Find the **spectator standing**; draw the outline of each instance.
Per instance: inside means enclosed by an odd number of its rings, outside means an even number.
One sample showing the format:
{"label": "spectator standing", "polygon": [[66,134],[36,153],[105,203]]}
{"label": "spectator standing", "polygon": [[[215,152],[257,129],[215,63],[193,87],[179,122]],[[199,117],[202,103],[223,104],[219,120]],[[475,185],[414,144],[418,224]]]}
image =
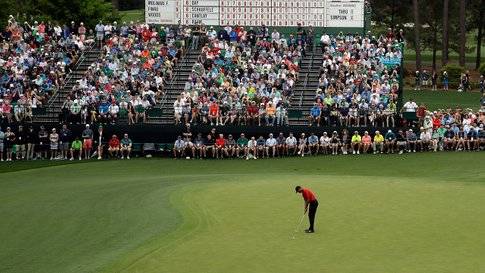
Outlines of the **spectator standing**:
{"label": "spectator standing", "polygon": [[91,157],[91,153],[93,142],[93,132],[91,128],[90,130],[90,125],[88,124],[86,124],[85,128],[82,133],[83,145],[84,155],[86,160],[90,158]]}
{"label": "spectator standing", "polygon": [[102,21],[99,21],[97,25],[95,26],[96,38],[97,45],[101,48],[103,44],[105,31],[105,27],[102,23]]}
{"label": "spectator standing", "polygon": [[6,152],[6,161],[12,161],[13,147],[14,146],[16,137],[14,132],[12,131],[10,127],[8,127],[6,128],[4,144]]}
{"label": "spectator standing", "polygon": [[449,77],[447,71],[443,71],[442,79],[443,89],[444,91],[448,91],[449,89]]}
{"label": "spectator standing", "polygon": [[431,78],[432,82],[432,90],[435,91],[437,90],[437,85],[438,75],[436,71],[437,70],[433,70]]}
{"label": "spectator standing", "polygon": [[105,140],[103,132],[104,132],[103,128],[104,127],[100,125],[98,128],[98,134],[96,142],[97,146],[97,159],[100,160],[103,158],[104,146]]}
{"label": "spectator standing", "polygon": [[26,158],[26,147],[27,133],[22,125],[20,125],[19,124],[18,129],[16,136],[16,159],[18,160],[22,160]]}
{"label": "spectator standing", "polygon": [[57,132],[56,133],[56,128],[52,128],[52,131],[50,135],[49,134],[50,148],[50,160],[53,160],[58,158],[59,140],[59,136]]}
{"label": "spectator standing", "polygon": [[37,139],[38,135],[35,132],[33,128],[33,126],[29,126],[29,127],[26,138],[27,148],[26,158],[27,160],[31,160],[35,159],[34,157],[34,153],[37,141]]}
{"label": "spectator standing", "polygon": [[67,160],[69,155],[68,155],[70,151],[72,138],[72,133],[70,129],[68,129],[67,125],[65,124],[64,123],[59,133],[60,155],[63,159]]}
{"label": "spectator standing", "polygon": [[485,77],[484,75],[480,75],[479,86],[480,93],[483,95],[485,92]]}
{"label": "spectator standing", "polygon": [[5,133],[2,130],[0,126],[0,161],[4,162],[4,155],[3,157],[4,151],[5,146],[4,148]]}
{"label": "spectator standing", "polygon": [[422,75],[421,75],[420,71],[417,70],[415,73],[415,86],[414,90],[416,91],[421,90],[422,79]]}
{"label": "spectator standing", "polygon": [[47,152],[49,148],[49,135],[47,131],[43,125],[41,125],[38,134],[38,139],[39,143],[38,148],[37,158],[42,159],[46,159],[47,157]]}

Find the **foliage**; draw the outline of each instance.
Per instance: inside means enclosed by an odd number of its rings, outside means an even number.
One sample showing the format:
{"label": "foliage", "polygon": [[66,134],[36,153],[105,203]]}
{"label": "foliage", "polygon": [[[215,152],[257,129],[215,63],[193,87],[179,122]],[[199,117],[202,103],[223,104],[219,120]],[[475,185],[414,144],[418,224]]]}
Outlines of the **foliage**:
{"label": "foliage", "polygon": [[479,68],[478,70],[480,74],[481,75],[485,75],[485,63],[483,63]]}
{"label": "foliage", "polygon": [[87,27],[94,27],[99,20],[105,20],[110,21],[119,20],[119,14],[113,7],[111,2],[107,2],[103,0],[24,0],[17,4],[11,0],[7,0],[4,8],[0,9],[0,26],[5,25],[9,14],[15,15],[18,21],[52,21],[60,23],[68,23],[72,21],[79,22],[84,22]]}
{"label": "foliage", "polygon": [[449,81],[451,86],[454,86],[454,84],[458,83],[461,76],[465,71],[465,68],[455,64],[447,64],[441,68],[441,78],[445,70],[447,72]]}

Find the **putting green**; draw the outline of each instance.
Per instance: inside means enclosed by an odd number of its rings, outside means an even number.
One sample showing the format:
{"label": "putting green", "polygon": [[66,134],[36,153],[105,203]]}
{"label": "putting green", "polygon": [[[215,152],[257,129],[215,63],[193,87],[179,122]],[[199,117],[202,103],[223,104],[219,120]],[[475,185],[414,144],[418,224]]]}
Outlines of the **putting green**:
{"label": "putting green", "polygon": [[[147,160],[99,162],[52,167],[1,174],[0,187],[0,272],[249,272],[462,272],[483,272],[485,265],[483,258],[485,230],[485,173],[482,167],[484,153],[453,154],[449,153],[378,157],[331,157],[254,161],[199,161]],[[293,240],[292,234],[302,212],[302,199],[292,191],[296,183],[308,186],[316,192],[320,203],[317,215],[315,235],[299,232]]]}

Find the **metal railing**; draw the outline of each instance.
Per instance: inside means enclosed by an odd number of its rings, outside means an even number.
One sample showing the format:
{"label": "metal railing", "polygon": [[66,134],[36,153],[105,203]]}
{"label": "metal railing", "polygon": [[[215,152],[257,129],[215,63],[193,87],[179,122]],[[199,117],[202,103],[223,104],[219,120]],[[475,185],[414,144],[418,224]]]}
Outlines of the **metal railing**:
{"label": "metal railing", "polygon": [[[182,67],[183,65],[187,64],[188,60],[187,55],[191,49],[191,40],[189,40],[189,44],[185,45],[185,49],[183,55],[181,59],[175,68],[175,72],[172,77],[169,84],[165,89],[169,89],[169,87],[172,91],[176,81],[180,73],[180,71],[178,68]],[[160,105],[160,109],[162,110],[162,115],[165,108],[165,104],[167,103],[169,94],[167,93],[169,92],[164,92],[164,94],[159,105]]]}
{"label": "metal railing", "polygon": [[71,71],[64,80],[62,86],[58,87],[56,91],[52,97],[49,100],[47,104],[46,108],[51,108],[55,101],[58,100],[60,101],[60,94],[64,89],[70,81],[72,79],[73,75],[84,61],[86,56],[84,55],[94,47],[95,43],[92,43],[91,45],[83,50],[80,57],[79,58]]}

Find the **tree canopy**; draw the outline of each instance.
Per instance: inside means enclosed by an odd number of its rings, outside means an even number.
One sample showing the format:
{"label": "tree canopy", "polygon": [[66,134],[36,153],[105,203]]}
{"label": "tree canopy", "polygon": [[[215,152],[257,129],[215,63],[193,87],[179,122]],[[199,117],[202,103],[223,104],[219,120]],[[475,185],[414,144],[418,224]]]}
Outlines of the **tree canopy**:
{"label": "tree canopy", "polygon": [[6,0],[3,4],[0,10],[0,26],[5,26],[9,15],[13,15],[20,21],[30,21],[34,20],[41,21],[49,21],[61,23],[68,23],[72,21],[79,22],[83,21],[86,26],[92,27],[100,20],[107,20],[111,21],[118,20],[119,16],[117,11],[113,6],[111,1],[97,0]]}

